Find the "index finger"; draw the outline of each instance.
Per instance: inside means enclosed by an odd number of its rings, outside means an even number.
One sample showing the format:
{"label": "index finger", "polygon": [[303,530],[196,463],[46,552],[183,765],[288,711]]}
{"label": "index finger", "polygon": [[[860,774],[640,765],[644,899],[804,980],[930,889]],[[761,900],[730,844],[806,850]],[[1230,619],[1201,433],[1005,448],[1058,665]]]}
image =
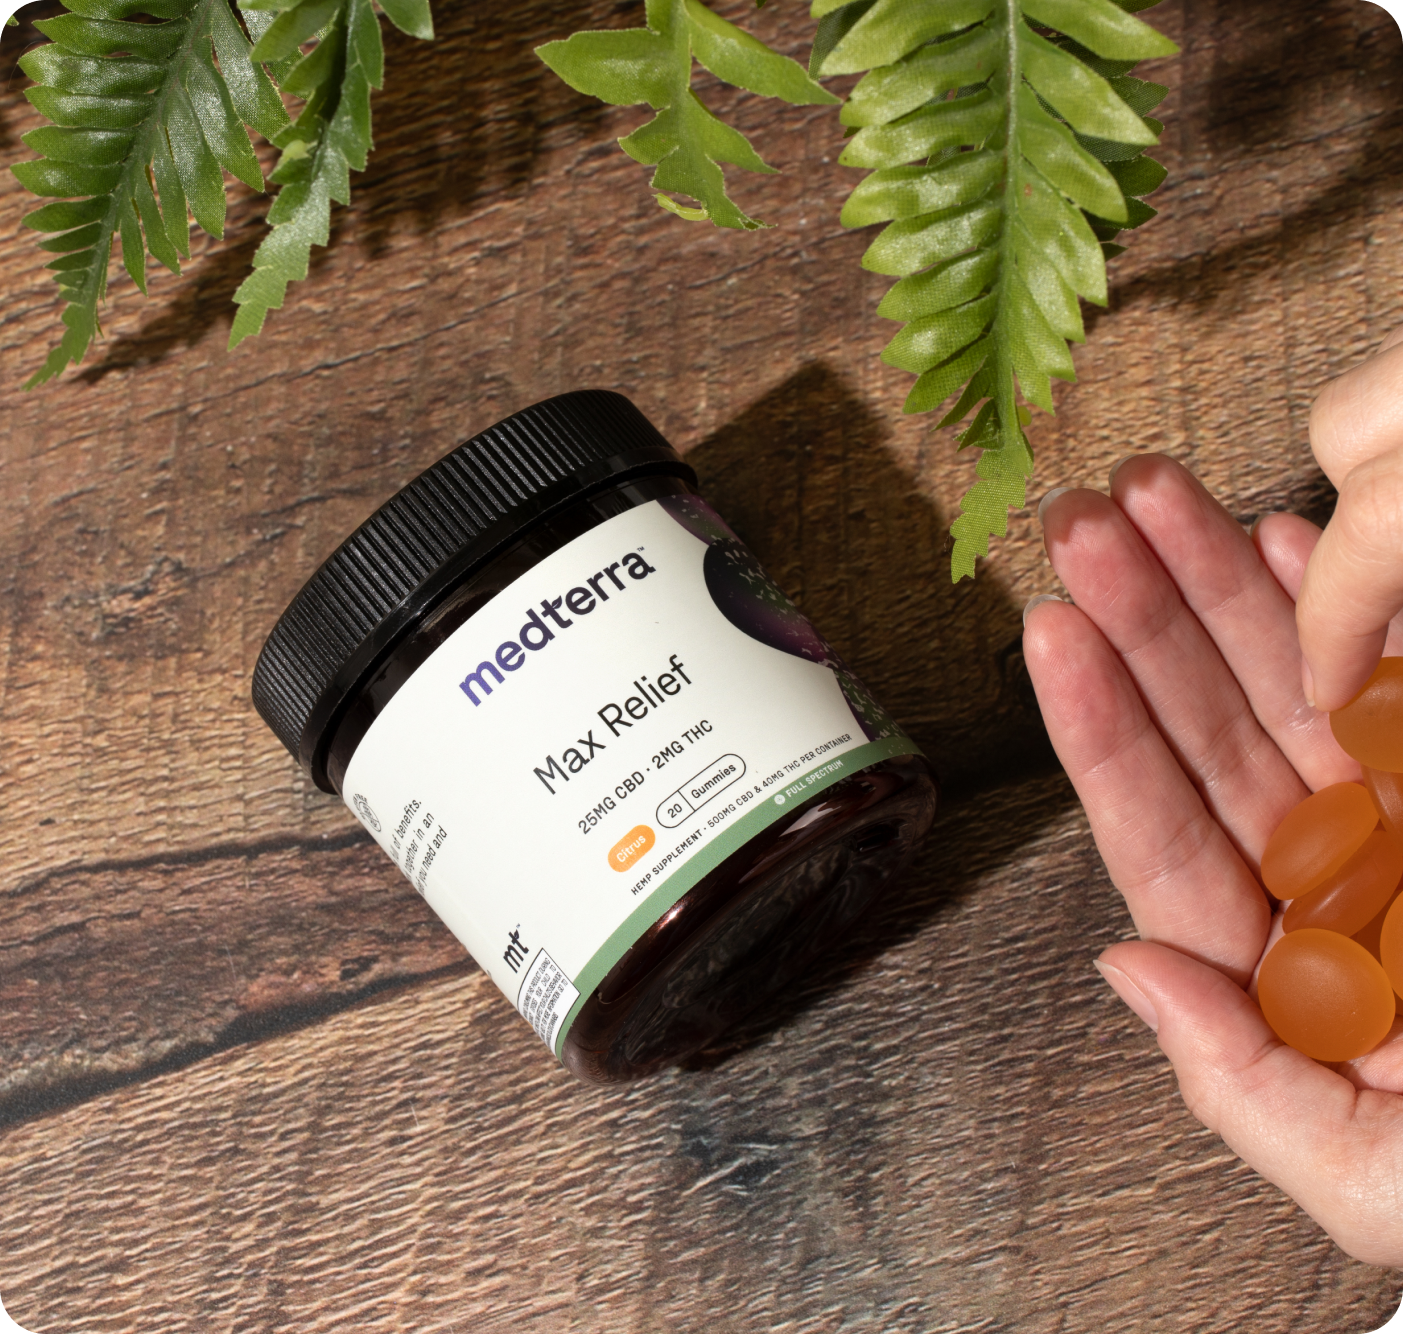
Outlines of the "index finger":
{"label": "index finger", "polygon": [[1297,606],[1305,695],[1323,711],[1342,706],[1363,686],[1382,652],[1389,620],[1403,609],[1403,561],[1397,539],[1403,527],[1403,330],[1402,326],[1387,337],[1373,356],[1328,384],[1313,403],[1310,420],[1311,446],[1318,462],[1340,493],[1335,513],[1308,564]]}
{"label": "index finger", "polygon": [[1325,711],[1344,706],[1364,684],[1383,652],[1390,620],[1403,608],[1403,452],[1403,447],[1361,463],[1343,481],[1336,510],[1308,561],[1295,611],[1300,645],[1306,665],[1305,692],[1316,707]]}
{"label": "index finger", "polygon": [[1388,335],[1374,354],[1359,365],[1329,382],[1316,398],[1310,414],[1309,432],[1312,451],[1324,472],[1338,490],[1352,470],[1371,459],[1403,445],[1403,326]]}

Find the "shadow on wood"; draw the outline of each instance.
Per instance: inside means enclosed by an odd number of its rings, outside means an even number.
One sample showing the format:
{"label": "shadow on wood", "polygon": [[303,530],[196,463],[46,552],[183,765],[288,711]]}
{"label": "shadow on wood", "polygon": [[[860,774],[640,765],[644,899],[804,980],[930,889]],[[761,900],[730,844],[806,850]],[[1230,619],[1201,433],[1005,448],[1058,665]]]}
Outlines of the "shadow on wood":
{"label": "shadow on wood", "polygon": [[[1111,284],[1109,308],[1088,307],[1084,310],[1087,339],[1094,338],[1098,322],[1108,313],[1136,302],[1168,297],[1204,309],[1226,298],[1239,299],[1252,272],[1273,267],[1326,235],[1370,215],[1376,207],[1390,203],[1398,181],[1392,164],[1403,149],[1403,113],[1379,116],[1375,145],[1357,155],[1345,170],[1323,182],[1305,202],[1233,244],[1159,264],[1118,282],[1114,259],[1108,267]],[[1163,213],[1150,226],[1174,226],[1171,204],[1162,204]],[[1403,58],[1399,60],[1399,73],[1403,76]]]}
{"label": "shadow on wood", "polygon": [[548,134],[562,125],[570,125],[574,136],[619,151],[600,127],[611,109],[569,87],[543,64],[533,48],[582,28],[638,25],[642,8],[628,1],[584,6],[559,0],[532,0],[511,6],[436,5],[438,35],[431,48],[384,24],[387,84],[375,103],[375,148],[364,171],[352,185],[356,237],[372,256],[382,253],[405,216],[421,236],[439,229],[445,221],[472,215],[488,195],[517,193],[531,178]]}
{"label": "shadow on wood", "polygon": [[[1305,143],[1320,146],[1321,106],[1350,106],[1365,91],[1374,105],[1365,113],[1392,119],[1398,108],[1399,76],[1403,71],[1403,44],[1397,23],[1368,0],[1332,0],[1328,3],[1282,4],[1275,0],[1185,0],[1183,29],[1185,46],[1207,39],[1213,43],[1202,93],[1195,97],[1188,122],[1204,161],[1220,165],[1226,160],[1264,157]],[[1380,166],[1387,170],[1388,156],[1380,151]]]}
{"label": "shadow on wood", "polygon": [[1270,513],[1289,512],[1304,516],[1322,528],[1333,514],[1338,493],[1321,471],[1313,469],[1302,476],[1283,476],[1279,485],[1240,497],[1227,499],[1235,503],[1234,517],[1245,526],[1250,526],[1260,517]]}
{"label": "shadow on wood", "polygon": [[951,585],[949,519],[921,493],[887,448],[887,428],[835,369],[811,363],[687,454],[709,499],[879,699],[920,743],[941,776],[943,802],[959,801],[988,785],[1055,767],[1021,654],[1022,606],[982,565],[977,580]]}
{"label": "shadow on wood", "polygon": [[[1363,1],[1293,7],[1257,0],[1234,8],[1233,28],[1251,36],[1231,42],[1228,56],[1215,48],[1206,90],[1181,117],[1176,110],[1173,88],[1167,114],[1183,146],[1178,169],[1169,179],[1164,199],[1150,198],[1163,212],[1150,227],[1175,229],[1175,207],[1203,207],[1199,196],[1217,194],[1226,202],[1238,183],[1260,175],[1260,158],[1276,160],[1278,174],[1290,181],[1290,207],[1243,220],[1249,234],[1204,253],[1183,255],[1117,282],[1117,261],[1110,262],[1111,309],[1168,297],[1202,308],[1241,294],[1253,271],[1277,267],[1330,234],[1382,208],[1392,209],[1398,179],[1395,165],[1403,151],[1403,44],[1397,24],[1384,11],[1371,16]],[[1214,0],[1186,4],[1186,31],[1193,32],[1200,16],[1212,20],[1222,7]],[[1354,121],[1322,134],[1322,105]],[[1087,336],[1093,339],[1102,309],[1086,308]],[[1330,138],[1355,142],[1352,153],[1331,151]],[[1363,35],[1356,31],[1363,10],[1371,25]]]}
{"label": "shadow on wood", "polygon": [[[1075,800],[1068,783],[1046,781],[1058,769],[1021,654],[1022,606],[982,565],[977,581],[950,584],[948,520],[915,486],[887,448],[887,428],[836,370],[815,363],[798,372],[688,454],[706,496],[933,761],[941,781],[941,814],[924,851],[865,923],[797,989],[769,1005],[691,1064],[704,1066],[752,1045],[843,984],[852,973],[897,942],[914,936],[933,914],[960,899],[979,876],[1017,861],[1024,845]],[[990,819],[991,805],[970,799],[996,785],[1017,792],[1027,779],[1040,779],[1038,800],[1015,820]]]}

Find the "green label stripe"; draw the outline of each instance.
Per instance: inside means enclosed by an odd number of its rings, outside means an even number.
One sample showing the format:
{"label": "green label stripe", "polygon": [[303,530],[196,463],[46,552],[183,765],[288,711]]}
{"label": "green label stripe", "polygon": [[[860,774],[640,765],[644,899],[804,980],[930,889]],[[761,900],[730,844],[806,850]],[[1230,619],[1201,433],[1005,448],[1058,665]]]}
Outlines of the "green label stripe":
{"label": "green label stripe", "polygon": [[[756,797],[756,805],[672,872],[634,909],[572,980],[579,993],[557,1035],[554,1050],[559,1060],[566,1037],[580,1010],[602,980],[635,943],[667,911],[700,880],[766,828],[793,813],[790,802],[804,802],[847,777],[882,760],[921,753],[915,743],[904,736],[869,742],[822,762],[785,785],[774,796]],[[775,804],[778,794],[786,797],[783,805]]]}

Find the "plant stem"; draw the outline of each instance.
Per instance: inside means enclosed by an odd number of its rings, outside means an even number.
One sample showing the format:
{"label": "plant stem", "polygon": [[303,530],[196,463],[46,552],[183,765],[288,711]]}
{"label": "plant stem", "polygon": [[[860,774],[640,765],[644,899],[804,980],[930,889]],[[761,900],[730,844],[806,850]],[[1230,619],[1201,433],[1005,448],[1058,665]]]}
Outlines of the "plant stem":
{"label": "plant stem", "polygon": [[[1018,91],[1023,81],[1017,27],[1021,20],[1021,0],[1003,0],[1006,41],[1005,65],[1000,77],[1006,84],[1004,93],[1008,110],[1005,125],[1005,171],[1002,225],[1005,238],[1009,236],[1018,208],[1017,193]],[[1000,448],[1011,450],[1021,444],[1021,430],[1017,413],[1010,340],[995,328],[995,389],[999,420]],[[1001,312],[1009,308],[1007,289],[1012,273],[1012,246],[1006,241],[1002,248],[995,309]]]}

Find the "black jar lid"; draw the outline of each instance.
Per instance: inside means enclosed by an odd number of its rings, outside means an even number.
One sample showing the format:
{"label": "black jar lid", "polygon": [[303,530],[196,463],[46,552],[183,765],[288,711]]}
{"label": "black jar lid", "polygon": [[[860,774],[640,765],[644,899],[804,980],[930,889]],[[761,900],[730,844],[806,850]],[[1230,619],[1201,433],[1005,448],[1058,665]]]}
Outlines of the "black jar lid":
{"label": "black jar lid", "polygon": [[398,642],[449,591],[537,522],[593,493],[639,476],[665,474],[695,482],[695,474],[629,399],[609,391],[587,390],[564,394],[523,409],[463,443],[392,496],[332,553],[291,602],[264,644],[253,673],[252,700],[266,723],[323,790],[333,791],[325,770],[325,751],[345,706]]}

